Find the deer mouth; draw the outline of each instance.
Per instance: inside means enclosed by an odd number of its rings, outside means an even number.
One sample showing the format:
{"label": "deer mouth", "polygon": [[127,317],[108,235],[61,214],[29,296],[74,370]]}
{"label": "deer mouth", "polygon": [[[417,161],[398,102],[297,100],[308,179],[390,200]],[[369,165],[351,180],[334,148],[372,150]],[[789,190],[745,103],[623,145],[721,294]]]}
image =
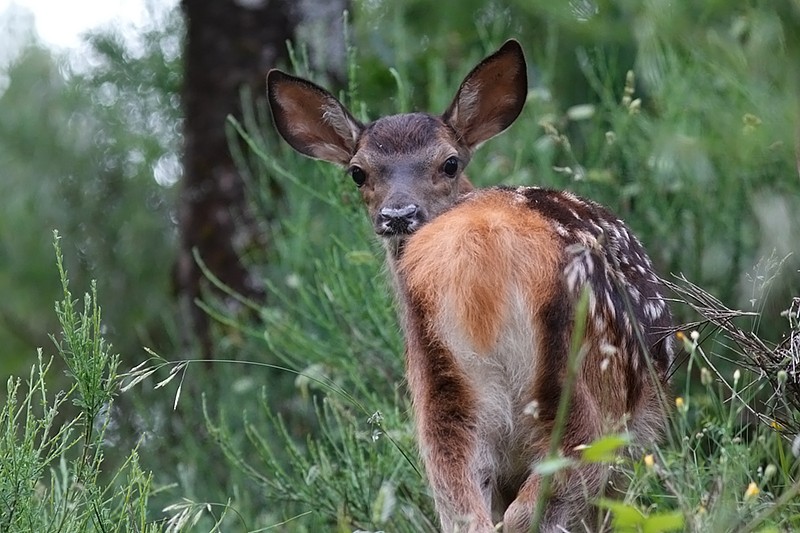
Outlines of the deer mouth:
{"label": "deer mouth", "polygon": [[387,206],[380,209],[375,218],[375,230],[377,234],[383,237],[401,237],[409,235],[415,232],[422,224],[426,218],[418,205],[414,203],[407,203],[409,204],[398,206]]}
{"label": "deer mouth", "polygon": [[397,233],[391,234],[383,233],[379,233],[383,245],[389,256],[394,260],[398,260],[402,255],[409,238],[413,233]]}
{"label": "deer mouth", "polygon": [[380,236],[386,238],[402,238],[412,234],[419,228],[421,224],[418,220],[392,219],[380,223],[376,229],[376,233]]}
{"label": "deer mouth", "polygon": [[378,223],[375,228],[376,233],[380,238],[389,254],[395,261],[401,257],[408,239],[423,225],[422,219],[402,220],[398,220],[389,221],[385,220]]}
{"label": "deer mouth", "polygon": [[407,224],[405,227],[388,229],[386,228],[376,229],[376,233],[380,236],[385,248],[391,257],[395,260],[399,259],[402,255],[407,241],[419,226],[419,223],[412,226]]}

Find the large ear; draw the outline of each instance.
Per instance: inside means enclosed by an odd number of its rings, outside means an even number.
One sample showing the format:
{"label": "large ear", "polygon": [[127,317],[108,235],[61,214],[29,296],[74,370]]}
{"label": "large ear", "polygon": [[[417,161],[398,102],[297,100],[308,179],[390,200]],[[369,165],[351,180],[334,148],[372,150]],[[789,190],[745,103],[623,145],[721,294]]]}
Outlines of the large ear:
{"label": "large ear", "polygon": [[326,90],[311,82],[274,69],[269,71],[267,78],[267,88],[268,98],[275,126],[282,137],[296,150],[310,157],[344,165],[348,163],[355,151],[356,143],[363,127],[339,101]]}
{"label": "large ear", "polygon": [[454,128],[462,142],[472,151],[485,141],[505,130],[517,117],[523,108],[527,94],[527,76],[525,59],[519,42],[513,39],[506,42],[500,49],[480,62],[464,79],[452,103],[442,116],[443,120]]}

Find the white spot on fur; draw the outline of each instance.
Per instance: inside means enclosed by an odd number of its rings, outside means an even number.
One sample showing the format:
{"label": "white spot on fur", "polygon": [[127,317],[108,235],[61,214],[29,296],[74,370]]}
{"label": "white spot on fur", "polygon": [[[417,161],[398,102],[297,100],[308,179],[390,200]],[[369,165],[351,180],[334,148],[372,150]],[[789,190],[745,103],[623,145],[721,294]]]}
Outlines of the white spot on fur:
{"label": "white spot on fur", "polygon": [[671,335],[666,337],[665,345],[668,356],[668,362],[670,366],[673,363],[676,349],[675,348],[675,341],[673,336]]}
{"label": "white spot on fur", "polygon": [[574,204],[583,206],[587,204],[579,198],[573,193],[569,191],[563,191],[561,195],[563,198]]}
{"label": "white spot on fur", "polygon": [[618,351],[617,347],[613,345],[606,340],[601,343],[599,348],[601,353],[602,354],[608,357],[616,355]]}
{"label": "white spot on fur", "polygon": [[602,313],[596,313],[591,310],[593,299],[590,295],[590,316],[593,318],[595,327],[598,332],[602,332],[606,331],[607,327],[607,323]]}
{"label": "white spot on fur", "polygon": [[604,291],[605,301],[606,308],[612,320],[616,319],[616,310],[613,303],[612,297],[610,291]]}
{"label": "white spot on fur", "polygon": [[627,286],[629,294],[632,299],[634,303],[638,305],[641,301],[641,294],[639,290],[633,285],[627,285]]}
{"label": "white spot on fur", "polygon": [[590,253],[586,253],[581,255],[581,260],[583,263],[583,268],[585,269],[587,277],[591,277],[594,273],[595,267],[594,261]]}
{"label": "white spot on fur", "polygon": [[539,419],[539,401],[533,400],[527,404],[523,410],[523,414],[533,417],[535,419]]}
{"label": "white spot on fur", "polygon": [[654,321],[660,316],[660,311],[656,305],[651,301],[647,301],[644,306],[644,313],[647,318]]}
{"label": "white spot on fur", "polygon": [[574,255],[568,261],[564,271],[567,287],[574,294],[585,285],[588,279],[585,258],[589,253],[585,247],[580,245],[572,245],[567,248],[566,253]]}
{"label": "white spot on fur", "polygon": [[556,222],[554,220],[553,224],[554,230],[555,228],[556,233],[562,237],[568,237],[570,234],[566,227],[561,224],[562,223]]}

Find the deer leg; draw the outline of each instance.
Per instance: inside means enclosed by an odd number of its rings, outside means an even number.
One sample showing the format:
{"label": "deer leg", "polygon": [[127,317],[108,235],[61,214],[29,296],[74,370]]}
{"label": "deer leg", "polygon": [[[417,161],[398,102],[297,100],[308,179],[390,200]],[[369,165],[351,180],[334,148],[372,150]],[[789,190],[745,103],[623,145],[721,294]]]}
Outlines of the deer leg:
{"label": "deer leg", "polygon": [[444,533],[464,532],[475,533],[486,533],[494,531],[491,515],[491,508],[485,497],[481,481],[475,477],[476,472],[468,465],[446,465],[439,460],[428,460],[427,472],[434,494],[434,499]]}
{"label": "deer leg", "polygon": [[526,532],[530,531],[533,515],[540,490],[540,477],[536,474],[532,472],[521,486],[516,497],[506,510],[503,517],[504,532]]}
{"label": "deer leg", "polygon": [[442,523],[442,530],[446,533],[457,531],[482,532],[493,531],[491,512],[491,497],[494,484],[491,457],[481,445],[475,421],[475,414],[469,394],[460,388],[465,385],[459,380],[452,381],[446,373],[436,376],[436,393],[421,410],[417,401],[417,422],[420,446],[428,478],[432,487],[436,507]]}
{"label": "deer leg", "polygon": [[437,409],[426,409],[419,412],[418,421],[419,440],[427,475],[432,488],[436,507],[445,533],[462,532],[467,531],[473,533],[494,531],[491,513],[492,493],[495,481],[492,472],[491,456],[483,450],[476,430],[471,421],[471,411],[461,404],[446,405],[450,402],[441,402]]}

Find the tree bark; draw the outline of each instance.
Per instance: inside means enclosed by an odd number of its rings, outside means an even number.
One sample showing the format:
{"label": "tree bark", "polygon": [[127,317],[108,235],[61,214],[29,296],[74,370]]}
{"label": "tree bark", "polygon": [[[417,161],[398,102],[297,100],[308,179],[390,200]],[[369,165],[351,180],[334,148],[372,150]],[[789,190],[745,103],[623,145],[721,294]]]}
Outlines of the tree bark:
{"label": "tree bark", "polygon": [[242,89],[247,87],[254,98],[263,98],[266,72],[286,57],[286,41],[293,38],[296,25],[291,12],[292,0],[183,0],[181,5],[186,19],[186,39],[184,51],[185,75],[182,97],[185,115],[184,173],[179,210],[180,247],[175,272],[175,283],[186,324],[187,340],[198,339],[206,357],[211,355],[207,315],[195,304],[207,283],[193,256],[194,249],[211,272],[230,288],[245,296],[259,299],[264,295],[261,283],[242,262],[239,251],[258,244],[259,232],[247,206],[242,179],[231,156],[225,131],[226,118],[229,114],[241,119],[242,111]]}

